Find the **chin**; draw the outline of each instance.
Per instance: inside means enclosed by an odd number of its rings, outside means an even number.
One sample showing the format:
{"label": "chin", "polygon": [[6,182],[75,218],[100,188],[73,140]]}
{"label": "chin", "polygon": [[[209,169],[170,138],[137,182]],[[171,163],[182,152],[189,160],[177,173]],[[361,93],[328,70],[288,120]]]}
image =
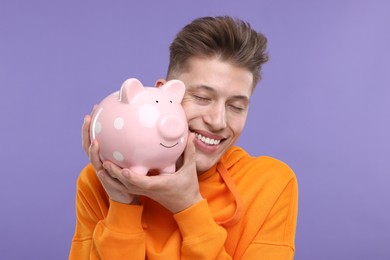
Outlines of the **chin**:
{"label": "chin", "polygon": [[197,154],[196,161],[196,168],[198,175],[203,173],[207,171],[215,165],[218,161],[219,157],[218,158],[214,158],[214,156],[211,158],[208,156],[201,154]]}
{"label": "chin", "polygon": [[208,171],[211,167],[206,167],[198,166],[196,167],[197,173],[197,175],[200,175]]}

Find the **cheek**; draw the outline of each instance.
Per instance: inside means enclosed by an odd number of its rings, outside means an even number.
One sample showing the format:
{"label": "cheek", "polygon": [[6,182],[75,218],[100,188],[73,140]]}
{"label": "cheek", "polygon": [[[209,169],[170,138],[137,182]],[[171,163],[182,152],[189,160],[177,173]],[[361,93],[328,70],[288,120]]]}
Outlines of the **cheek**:
{"label": "cheek", "polygon": [[188,101],[184,102],[183,100],[182,105],[183,109],[186,115],[188,121],[192,119],[193,118],[197,117],[197,115],[199,115],[200,110],[198,106],[197,106],[193,103]]}
{"label": "cheek", "polygon": [[240,135],[244,128],[247,116],[245,115],[232,115],[234,116],[229,116],[228,120],[228,124],[229,126],[236,135]]}

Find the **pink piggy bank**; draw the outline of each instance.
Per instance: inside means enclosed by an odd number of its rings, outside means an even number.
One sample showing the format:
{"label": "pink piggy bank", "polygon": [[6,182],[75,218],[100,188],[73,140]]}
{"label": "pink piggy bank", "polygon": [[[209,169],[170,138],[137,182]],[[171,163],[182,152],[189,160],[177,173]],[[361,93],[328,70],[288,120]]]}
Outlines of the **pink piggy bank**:
{"label": "pink piggy bank", "polygon": [[122,85],[120,91],[114,93],[103,99],[93,113],[90,131],[91,140],[95,138],[98,142],[102,161],[108,160],[123,168],[128,168],[136,173],[146,175],[150,169],[156,170],[161,174],[167,174],[175,172],[175,163],[184,150],[188,136],[188,126],[185,114],[181,104],[185,89],[184,83],[178,80],[171,80],[159,88],[149,87],[144,87],[139,80],[133,78],[125,81]]}

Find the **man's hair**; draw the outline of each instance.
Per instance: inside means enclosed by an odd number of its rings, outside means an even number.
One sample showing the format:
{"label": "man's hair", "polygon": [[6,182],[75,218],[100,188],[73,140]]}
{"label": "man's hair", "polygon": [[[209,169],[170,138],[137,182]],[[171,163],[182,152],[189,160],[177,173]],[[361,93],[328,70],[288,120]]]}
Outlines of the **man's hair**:
{"label": "man's hair", "polygon": [[252,29],[249,23],[236,18],[225,16],[220,16],[216,17],[202,17],[194,20],[180,31],[170,46],[170,61],[168,69],[168,78],[173,77],[187,69],[187,62],[190,57],[215,57],[228,62],[236,66],[248,69],[253,75],[253,89],[261,78],[261,70],[262,64],[266,63],[269,58],[266,52],[267,40],[264,35]]}

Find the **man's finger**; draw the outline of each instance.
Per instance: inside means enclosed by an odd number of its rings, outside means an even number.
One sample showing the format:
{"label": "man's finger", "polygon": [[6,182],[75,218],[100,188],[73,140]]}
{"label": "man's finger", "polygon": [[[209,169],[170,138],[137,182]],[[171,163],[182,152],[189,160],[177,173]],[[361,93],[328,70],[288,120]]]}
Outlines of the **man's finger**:
{"label": "man's finger", "polygon": [[121,172],[122,170],[123,169],[109,161],[105,161],[102,166],[109,174],[111,176],[116,179],[120,179],[122,176]]}
{"label": "man's finger", "polygon": [[89,148],[91,144],[89,133],[89,130],[91,121],[91,117],[90,115],[86,115],[84,118],[83,124],[82,127],[82,145],[83,149],[88,156],[89,150]]}
{"label": "man's finger", "polygon": [[97,107],[97,105],[94,105],[92,111],[90,115],[86,115],[84,118],[82,128],[82,145],[83,149],[88,156],[89,150],[89,148],[91,144],[90,136],[89,131],[90,131],[90,127],[92,116],[95,111]]}
{"label": "man's finger", "polygon": [[102,169],[102,163],[100,159],[99,150],[99,148],[97,140],[93,140],[89,149],[89,158],[91,163],[96,171],[98,171]]}
{"label": "man's finger", "polygon": [[[123,169],[120,174],[122,176],[118,178],[126,185],[130,185],[139,192],[142,191],[146,191],[157,188],[154,186],[159,183],[159,178],[163,177],[158,175],[154,176],[150,176],[138,174],[133,172],[128,169]],[[144,193],[142,194],[137,194],[140,195],[147,195]],[[165,177],[169,177],[167,176],[162,176]]]}

